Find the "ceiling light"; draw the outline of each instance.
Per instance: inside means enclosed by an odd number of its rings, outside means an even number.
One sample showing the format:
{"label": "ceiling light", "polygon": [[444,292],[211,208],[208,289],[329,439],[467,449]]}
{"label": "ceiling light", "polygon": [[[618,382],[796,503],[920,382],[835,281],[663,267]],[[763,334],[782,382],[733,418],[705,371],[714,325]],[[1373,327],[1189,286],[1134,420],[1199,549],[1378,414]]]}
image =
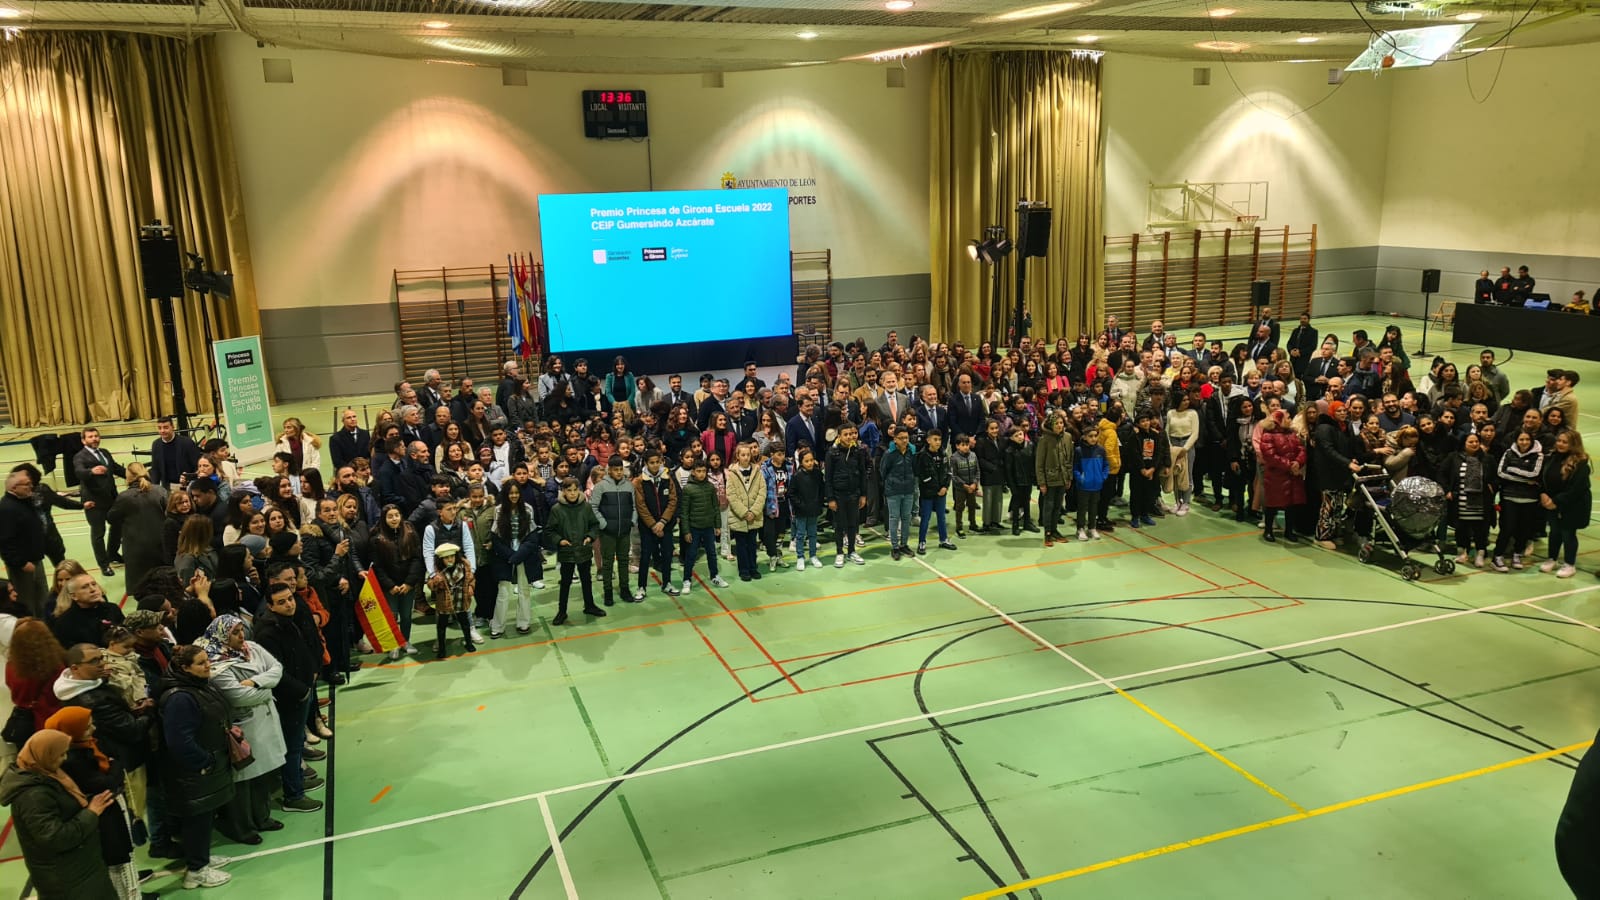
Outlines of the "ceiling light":
{"label": "ceiling light", "polygon": [[1476,21],[1483,18],[1484,14],[1480,12],[1465,12],[1454,16],[1457,21],[1467,22]]}
{"label": "ceiling light", "polygon": [[803,40],[811,40],[816,38],[819,36],[817,32],[808,30],[806,31],[797,32],[796,37]]}
{"label": "ceiling light", "polygon": [[1310,44],[1318,42],[1319,38],[1314,36],[1306,36],[1295,39],[1297,44]]}
{"label": "ceiling light", "polygon": [[20,18],[23,14],[20,10],[4,7],[0,7],[0,19],[13,19]]}
{"label": "ceiling light", "polygon": [[936,42],[877,51],[845,58],[849,60],[869,60],[873,62],[891,62],[916,57],[925,52],[945,47],[950,45],[950,41]]}
{"label": "ceiling light", "polygon": [[1101,39],[1098,35],[1087,34],[1085,35],[1081,35],[1075,38],[1076,42],[1086,44],[1091,44],[1097,42]]}
{"label": "ceiling light", "polygon": [[1248,44],[1230,41],[1207,41],[1194,44],[1199,49],[1230,53],[1237,53],[1249,48]]}
{"label": "ceiling light", "polygon": [[1213,18],[1225,18],[1235,15],[1238,11],[1232,8],[1220,7],[1209,11],[1209,16]]}
{"label": "ceiling light", "polygon": [[444,21],[434,20],[422,23],[422,27],[435,30],[447,29],[451,27],[451,23]]}
{"label": "ceiling light", "polygon": [[1079,8],[1082,4],[1078,2],[1060,2],[1024,8],[993,16],[989,21],[1016,21],[1052,15],[1073,10]]}
{"label": "ceiling light", "polygon": [[913,0],[887,0],[884,5],[886,10],[897,12],[908,10],[914,6]]}

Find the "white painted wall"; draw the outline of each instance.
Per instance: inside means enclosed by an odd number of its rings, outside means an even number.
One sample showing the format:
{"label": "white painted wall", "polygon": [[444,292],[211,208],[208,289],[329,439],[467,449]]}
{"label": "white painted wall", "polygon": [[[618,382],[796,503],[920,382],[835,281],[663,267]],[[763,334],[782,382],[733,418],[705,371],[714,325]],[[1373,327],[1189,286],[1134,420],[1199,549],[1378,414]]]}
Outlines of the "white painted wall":
{"label": "white painted wall", "polygon": [[1382,244],[1393,246],[1577,257],[1599,257],[1594,220],[1600,205],[1600,168],[1594,159],[1600,142],[1594,45],[1485,52],[1465,61],[1391,72],[1394,96],[1389,124],[1390,140],[1383,203]]}
{"label": "white painted wall", "polygon": [[[657,189],[717,188],[725,171],[742,178],[813,177],[819,205],[793,208],[793,248],[834,250],[834,277],[914,274],[928,271],[927,156],[928,66],[912,65],[905,89],[887,89],[881,66],[837,65],[758,73],[729,73],[723,89],[702,88],[699,76],[600,76],[530,73],[527,87],[502,87],[500,70],[257,46],[238,35],[221,38],[221,54],[239,158],[261,304],[264,309],[388,303],[392,269],[489,264],[513,250],[538,250],[537,197],[539,193],[642,190]],[[651,106],[651,146],[642,142],[586,140],[581,131],[580,91],[587,88],[645,89]],[[260,59],[291,58],[296,81],[291,85],[263,83]]]}
{"label": "white painted wall", "polygon": [[[1391,93],[1386,83],[1355,76],[1336,89],[1326,83],[1329,64],[1231,64],[1172,61],[1111,53],[1105,59],[1104,108],[1106,191],[1105,229],[1111,235],[1145,231],[1148,184],[1188,181],[1269,181],[1269,212],[1261,224],[1302,230],[1317,223],[1321,249],[1375,245],[1383,207]],[[1193,70],[1202,64],[1211,67],[1211,85],[1193,86]]]}

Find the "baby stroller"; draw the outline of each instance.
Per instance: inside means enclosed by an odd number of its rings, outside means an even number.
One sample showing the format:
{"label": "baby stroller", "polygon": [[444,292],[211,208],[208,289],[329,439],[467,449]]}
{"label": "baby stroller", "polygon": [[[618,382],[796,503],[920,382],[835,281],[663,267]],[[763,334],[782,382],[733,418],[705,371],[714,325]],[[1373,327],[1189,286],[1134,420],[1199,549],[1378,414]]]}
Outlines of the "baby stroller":
{"label": "baby stroller", "polygon": [[1455,561],[1447,556],[1435,538],[1436,528],[1446,509],[1445,491],[1435,482],[1419,476],[1408,477],[1396,485],[1382,466],[1366,465],[1355,476],[1356,493],[1366,508],[1356,521],[1367,520],[1365,529],[1356,528],[1362,540],[1356,557],[1363,563],[1370,563],[1375,550],[1382,548],[1390,550],[1403,561],[1399,573],[1407,582],[1420,579],[1422,565],[1411,557],[1413,552],[1437,555],[1433,568],[1439,575],[1451,575],[1455,570]]}

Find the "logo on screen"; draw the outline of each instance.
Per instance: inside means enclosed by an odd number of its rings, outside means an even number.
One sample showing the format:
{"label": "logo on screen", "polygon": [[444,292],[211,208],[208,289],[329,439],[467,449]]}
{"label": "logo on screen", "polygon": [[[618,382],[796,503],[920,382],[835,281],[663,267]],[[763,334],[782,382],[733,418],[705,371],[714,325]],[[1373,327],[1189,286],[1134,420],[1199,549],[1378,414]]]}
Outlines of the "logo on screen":
{"label": "logo on screen", "polygon": [[641,257],[642,261],[663,261],[667,259],[667,250],[663,247],[647,247],[641,249]]}
{"label": "logo on screen", "polygon": [[736,175],[730,171],[725,171],[721,177],[721,185],[722,189],[735,189],[738,185]]}
{"label": "logo on screen", "polygon": [[593,262],[596,264],[605,264],[607,261],[607,251],[603,249],[595,249],[592,254]]}

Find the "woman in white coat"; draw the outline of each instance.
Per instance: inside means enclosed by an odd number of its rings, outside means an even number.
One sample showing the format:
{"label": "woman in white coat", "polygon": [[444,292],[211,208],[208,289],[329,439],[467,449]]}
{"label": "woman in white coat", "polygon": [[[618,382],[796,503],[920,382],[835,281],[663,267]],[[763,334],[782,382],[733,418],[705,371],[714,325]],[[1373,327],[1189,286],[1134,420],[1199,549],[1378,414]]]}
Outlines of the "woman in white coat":
{"label": "woman in white coat", "polygon": [[284,826],[270,816],[269,795],[287,755],[284,737],[272,693],[283,676],[282,665],[260,645],[246,638],[243,620],[225,613],[211,622],[199,644],[211,659],[211,682],[229,702],[232,724],[240,726],[254,761],[234,771],[235,795],[217,821],[217,829],[236,842],[253,845],[262,843],[261,831],[276,831]]}
{"label": "woman in white coat", "polygon": [[299,418],[291,417],[284,421],[283,430],[277,442],[276,451],[289,453],[298,465],[293,471],[320,469],[322,441],[320,437],[306,430]]}

